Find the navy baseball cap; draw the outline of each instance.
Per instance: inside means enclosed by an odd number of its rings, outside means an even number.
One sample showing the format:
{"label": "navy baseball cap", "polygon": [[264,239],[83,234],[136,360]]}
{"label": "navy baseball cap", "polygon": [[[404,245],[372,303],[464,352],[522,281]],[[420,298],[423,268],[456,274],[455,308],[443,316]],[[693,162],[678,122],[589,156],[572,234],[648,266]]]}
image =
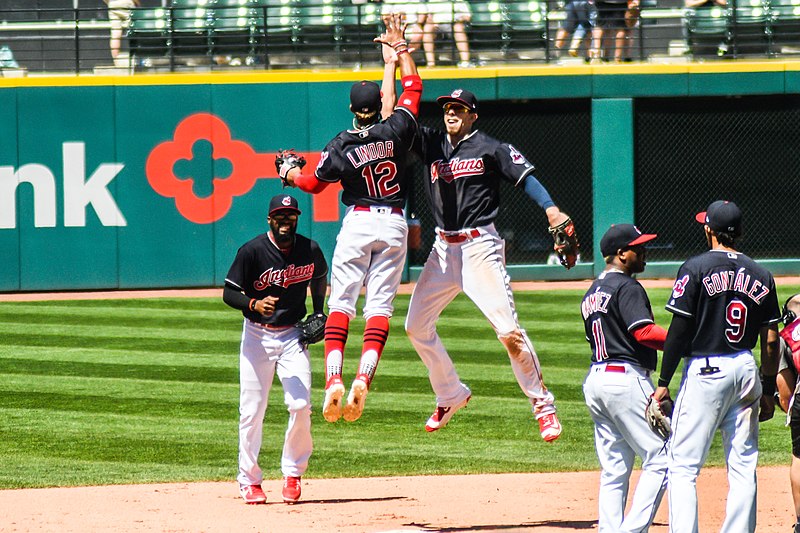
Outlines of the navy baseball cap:
{"label": "navy baseball cap", "polygon": [[477,113],[478,107],[478,100],[472,92],[464,89],[457,89],[448,95],[441,96],[437,98],[437,103],[442,106],[448,103],[458,103],[465,106],[473,113]]}
{"label": "navy baseball cap", "polygon": [[270,202],[269,207],[269,215],[271,215],[275,212],[284,210],[293,211],[300,215],[301,212],[298,206],[298,201],[292,196],[284,194],[280,194],[273,197]]}
{"label": "navy baseball cap", "polygon": [[358,112],[365,113],[376,112],[381,109],[382,104],[381,99],[381,92],[379,86],[374,82],[365,80],[355,83],[351,88],[350,96],[351,108],[352,112]]}
{"label": "navy baseball cap", "polygon": [[696,221],[702,224],[708,225],[713,231],[727,233],[735,237],[741,235],[742,227],[742,214],[740,209],[734,202],[722,200],[719,200],[712,203],[708,206],[707,210],[699,213],[695,217]]}
{"label": "navy baseball cap", "polygon": [[613,224],[606,232],[601,239],[600,244],[601,254],[605,257],[616,254],[618,250],[646,243],[656,238],[658,234],[646,234],[641,232],[635,225],[629,224]]}

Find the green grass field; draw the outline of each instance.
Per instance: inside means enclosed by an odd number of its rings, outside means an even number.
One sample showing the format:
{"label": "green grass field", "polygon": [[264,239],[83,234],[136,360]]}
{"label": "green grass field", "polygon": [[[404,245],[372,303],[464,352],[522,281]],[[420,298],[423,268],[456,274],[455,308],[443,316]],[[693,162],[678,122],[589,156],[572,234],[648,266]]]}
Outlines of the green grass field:
{"label": "green grass field", "polygon": [[[0,303],[0,488],[7,488],[234,479],[237,467],[238,357],[241,315],[217,299],[151,299]],[[464,381],[473,389],[473,401],[442,430],[428,435],[423,426],[435,403],[424,367],[405,336],[402,326],[410,297],[398,295],[390,339],[360,421],[326,424],[321,415],[324,380],[322,346],[313,345],[314,394],[313,434],[316,447],[306,476],[314,478],[464,473],[569,471],[597,469],[592,424],[583,401],[581,385],[590,358],[578,309],[582,291],[517,292],[517,310],[539,353],[547,386],[554,392],[565,433],[552,445],[542,442],[527,402],[516,384],[505,352],[484,317],[463,295],[449,306],[439,323],[439,330]],[[281,387],[276,381],[271,394],[260,461],[267,477],[277,478],[286,419]],[[789,464],[790,435],[781,414],[761,426],[761,464]],[[360,352],[363,319],[353,320],[344,373],[352,380]],[[669,291],[665,289],[649,290],[658,324],[667,327],[669,318],[663,307]],[[717,438],[708,464],[722,465],[721,446]],[[800,287],[780,287],[781,301]],[[673,396],[680,379],[673,380]]]}

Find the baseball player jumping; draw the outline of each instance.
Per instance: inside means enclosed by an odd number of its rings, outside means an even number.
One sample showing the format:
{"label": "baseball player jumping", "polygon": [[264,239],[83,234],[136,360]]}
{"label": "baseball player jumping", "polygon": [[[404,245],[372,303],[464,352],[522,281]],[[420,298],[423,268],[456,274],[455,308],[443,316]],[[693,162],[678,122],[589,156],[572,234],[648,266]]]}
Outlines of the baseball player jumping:
{"label": "baseball player jumping", "polygon": [[[314,175],[304,175],[297,166],[290,164],[280,165],[279,172],[288,184],[312,193],[318,193],[331,183],[340,182],[343,188],[342,201],[347,208],[337,240],[332,263],[331,292],[328,302],[329,312],[325,335],[326,385],[323,415],[328,422],[336,422],[341,416],[347,421],[355,421],[361,416],[368,391],[387,340],[394,299],[400,282],[407,249],[408,228],[403,210],[410,180],[406,160],[417,131],[417,119],[422,83],[404,37],[405,26],[400,15],[395,14],[385,18],[386,32],[375,40],[394,49],[401,74],[401,82],[404,90],[394,111],[387,119],[381,120],[382,99],[378,85],[369,81],[358,82],[351,87],[350,108],[355,115],[352,129],[341,132],[326,145]],[[351,320],[356,314],[356,303],[362,286],[366,288],[366,301],[363,311],[366,322],[361,360],[344,408],[342,402],[345,390],[342,379],[343,355]]]}
{"label": "baseball player jumping", "polygon": [[[499,188],[501,179],[520,187],[544,210],[552,227],[564,226],[573,239],[575,234],[571,221],[554,203],[545,189],[533,175],[534,167],[516,148],[473,129],[478,113],[478,99],[468,90],[458,89],[436,100],[443,107],[445,132],[421,127],[421,142],[416,147],[426,169],[428,194],[436,226],[436,239],[412,295],[405,325],[408,336],[428,370],[437,405],[425,426],[427,431],[435,431],[445,426],[456,411],[465,406],[471,397],[471,390],[461,380],[436,330],[436,324],[442,311],[462,291],[474,302],[488,319],[507,352],[519,386],[530,401],[544,441],[557,440],[562,429],[556,414],[553,396],[544,385],[538,358],[531,342],[519,323],[505,265],[504,244],[493,223],[499,211]],[[574,245],[563,261],[568,268],[575,264],[578,243],[575,239]]]}
{"label": "baseball player jumping", "polygon": [[[585,294],[581,304],[586,337],[592,348],[592,364],[583,384],[585,401],[594,422],[596,451],[602,468],[599,493],[599,532],[647,532],[667,487],[667,464],[666,443],[650,426],[644,417],[645,409],[654,389],[650,374],[657,369],[657,350],[663,350],[666,331],[654,323],[650,301],[643,287],[631,276],[644,271],[646,263],[646,243],[656,238],[656,234],[643,234],[634,224],[611,225],[600,241],[600,247],[607,265]],[[637,454],[642,460],[642,470],[629,512],[624,516],[631,474]]]}
{"label": "baseball player jumping", "polygon": [[714,201],[705,212],[697,213],[696,220],[703,224],[709,251],[689,259],[680,268],[666,309],[673,314],[665,345],[660,376],[654,398],[660,401],[669,395],[668,387],[682,356],[686,357],[680,389],[674,407],[669,463],[669,485],[670,531],[674,533],[698,532],[698,509],[696,479],[706,459],[715,431],[720,428],[726,453],[729,488],[726,515],[721,531],[742,533],[756,531],[756,470],[758,455],[759,401],[762,395],[759,371],[751,351],[760,337],[762,370],[766,382],[773,385],[764,394],[771,401],[779,361],[777,324],[780,319],[775,283],[772,274],[735,248],[735,239],[742,234],[741,210],[734,202]]}
{"label": "baseball player jumping", "polygon": [[244,320],[240,350],[239,482],[241,495],[247,504],[266,503],[266,497],[261,486],[263,474],[258,462],[262,439],[263,421],[274,376],[276,371],[284,390],[284,400],[289,413],[288,427],[285,435],[281,465],[284,481],[282,496],[285,502],[294,504],[301,496],[300,478],[306,470],[312,450],[311,421],[311,371],[308,350],[299,340],[300,332],[294,325],[306,315],[306,293],[310,286],[314,313],[322,313],[327,286],[327,264],[317,242],[296,233],[299,210],[296,198],[283,194],[273,197],[269,205],[269,231],[249,241],[239,249],[226,277],[223,298],[226,304],[243,312]]}

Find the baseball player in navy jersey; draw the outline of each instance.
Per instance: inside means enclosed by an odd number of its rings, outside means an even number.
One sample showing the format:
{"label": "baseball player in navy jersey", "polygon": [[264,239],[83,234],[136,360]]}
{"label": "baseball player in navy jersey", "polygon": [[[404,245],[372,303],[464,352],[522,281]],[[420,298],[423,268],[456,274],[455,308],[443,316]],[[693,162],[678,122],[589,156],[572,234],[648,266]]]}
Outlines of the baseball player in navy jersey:
{"label": "baseball player in navy jersey", "polygon": [[[396,55],[404,90],[393,113],[381,121],[381,90],[375,82],[363,81],[351,86],[350,107],[354,114],[353,128],[339,133],[325,148],[314,174],[305,175],[296,167],[287,174],[289,184],[311,193],[318,193],[331,183],[340,182],[343,189],[342,198],[346,211],[337,240],[332,262],[331,293],[328,301],[329,315],[325,332],[326,385],[323,415],[328,422],[335,422],[341,417],[348,421],[355,421],[361,416],[368,391],[387,340],[394,299],[400,282],[407,250],[408,229],[403,210],[411,178],[406,161],[417,131],[417,119],[422,83],[404,37],[405,25],[398,14],[385,19],[386,32],[375,40],[392,47]],[[364,315],[366,322],[361,360],[345,406],[342,401],[345,391],[342,379],[343,357],[350,321],[356,314],[356,303],[362,287],[366,288]]]}
{"label": "baseball player in navy jersey", "polygon": [[780,318],[774,279],[770,272],[735,248],[735,240],[742,232],[741,210],[734,202],[716,201],[695,217],[703,225],[709,251],[689,259],[680,268],[666,309],[673,315],[667,336],[658,385],[653,397],[659,401],[669,395],[668,387],[681,358],[685,357],[683,375],[673,412],[669,465],[670,532],[698,532],[698,509],[696,479],[706,459],[715,431],[720,428],[726,455],[729,488],[725,520],[720,531],[741,533],[756,531],[756,470],[758,455],[759,404],[762,394],[759,370],[751,351],[760,337],[762,372],[765,377],[764,395],[770,402],[775,390],[775,377],[778,366],[778,341],[777,324]]}
{"label": "baseball player in navy jersey", "polygon": [[787,299],[783,307],[782,316],[784,327],[780,332],[780,360],[777,384],[781,409],[787,413],[786,425],[790,427],[792,443],[792,459],[790,469],[790,479],[792,495],[796,517],[793,533],[800,533],[800,397],[800,381],[798,377],[800,366],[800,317],[800,294],[795,294]]}
{"label": "baseball player in navy jersey", "polygon": [[471,397],[471,389],[462,382],[436,330],[436,323],[445,307],[462,291],[474,302],[488,319],[506,350],[519,385],[532,404],[532,410],[539,423],[541,436],[547,441],[556,440],[562,431],[552,396],[543,383],[539,361],[532,344],[518,319],[505,265],[504,242],[493,225],[499,210],[499,186],[502,179],[524,189],[546,213],[551,227],[569,219],[556,206],[543,186],[533,175],[534,167],[516,148],[472,128],[478,117],[478,101],[470,91],[459,89],[436,100],[443,107],[445,131],[421,127],[420,143],[416,147],[427,172],[426,187],[436,227],[436,239],[413,292],[405,325],[409,338],[428,369],[437,405],[425,426],[427,431],[435,431],[445,426],[456,411],[465,406]]}
{"label": "baseball player in navy jersey", "polygon": [[284,400],[289,413],[288,427],[285,436],[281,465],[284,481],[282,496],[287,503],[294,503],[301,497],[300,478],[306,470],[312,450],[311,423],[311,371],[308,350],[298,339],[300,331],[293,325],[306,316],[306,295],[309,288],[315,313],[322,313],[327,286],[327,264],[318,243],[296,233],[299,211],[297,200],[291,196],[283,194],[273,197],[269,205],[269,231],[247,242],[239,249],[226,277],[223,298],[226,304],[243,312],[244,320],[240,352],[239,482],[241,495],[248,504],[265,503],[266,497],[261,486],[263,476],[258,460],[262,439],[263,421],[274,376],[276,371],[284,390]]}
{"label": "baseball player in navy jersey", "polygon": [[[601,239],[600,246],[607,265],[585,294],[581,304],[581,313],[584,321],[586,338],[592,349],[591,366],[583,384],[584,397],[595,425],[595,445],[601,469],[599,500],[599,532],[647,532],[667,487],[667,464],[666,443],[645,421],[644,412],[654,388],[650,375],[657,367],[657,349],[662,351],[667,332],[654,323],[650,301],[643,287],[631,276],[644,271],[646,263],[646,243],[656,238],[656,234],[644,234],[633,224],[612,225]],[[642,458],[642,470],[629,512],[624,516],[631,473],[636,455]]]}

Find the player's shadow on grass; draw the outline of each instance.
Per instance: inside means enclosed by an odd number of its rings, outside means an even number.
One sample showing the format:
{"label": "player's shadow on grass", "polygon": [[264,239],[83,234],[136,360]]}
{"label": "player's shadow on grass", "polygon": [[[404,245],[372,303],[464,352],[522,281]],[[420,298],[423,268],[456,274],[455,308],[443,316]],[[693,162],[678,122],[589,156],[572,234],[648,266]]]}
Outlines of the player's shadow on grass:
{"label": "player's shadow on grass", "polygon": [[[402,496],[397,496],[393,497],[358,498],[323,499],[311,500],[301,500],[291,505],[321,504],[363,502],[376,502],[398,500],[405,500],[409,498]],[[273,503],[277,504],[284,505],[284,502],[268,502],[269,504]]]}

